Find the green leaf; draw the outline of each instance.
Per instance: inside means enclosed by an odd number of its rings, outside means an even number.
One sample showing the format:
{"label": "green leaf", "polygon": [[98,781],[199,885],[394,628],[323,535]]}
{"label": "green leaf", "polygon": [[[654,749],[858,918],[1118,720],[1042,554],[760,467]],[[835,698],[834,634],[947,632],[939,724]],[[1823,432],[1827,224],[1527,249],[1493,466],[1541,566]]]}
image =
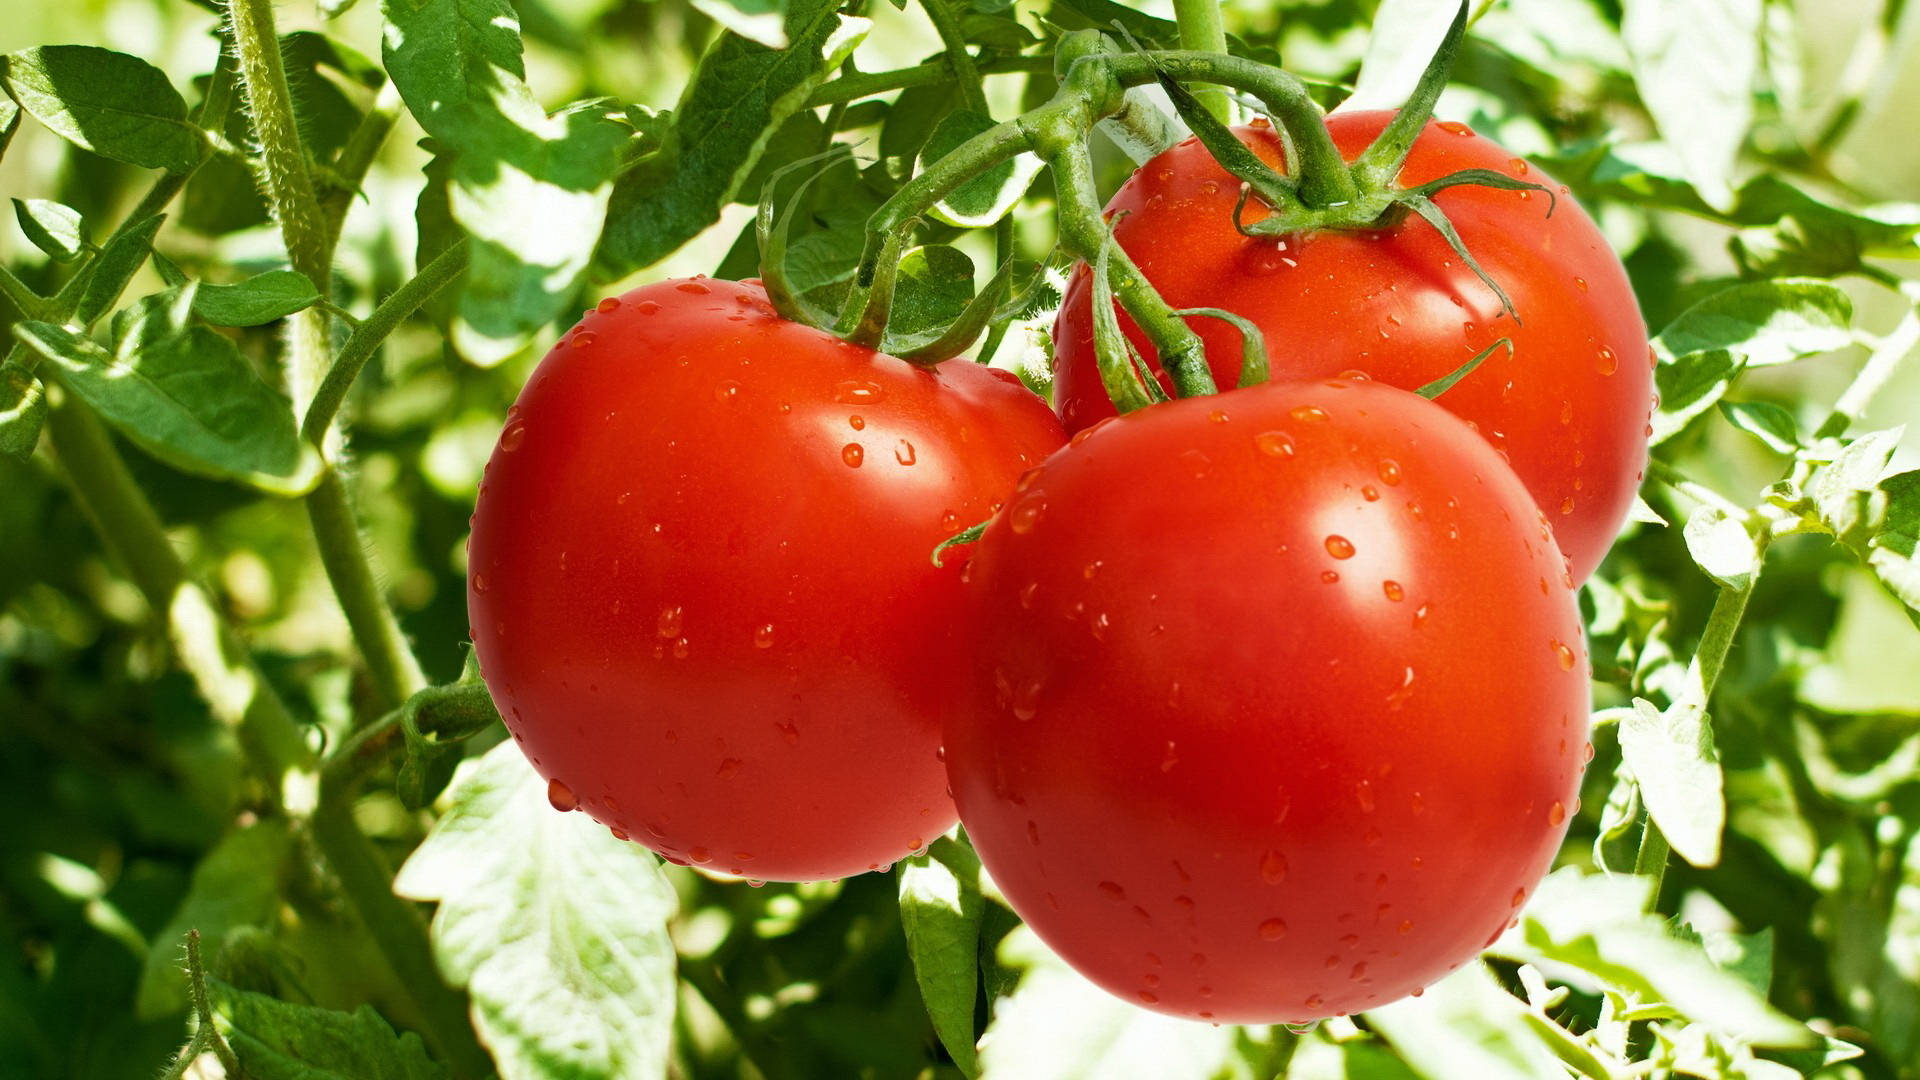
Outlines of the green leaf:
{"label": "green leaf", "polygon": [[1635,698],[1633,715],[1624,718],[1619,725],[1620,744],[1627,767],[1631,769],[1649,813],[1676,852],[1694,866],[1709,867],[1718,862],[1726,813],[1722,773],[1708,716],[1700,705],[1681,701],[1663,712],[1646,700]]}
{"label": "green leaf", "polygon": [[796,0],[788,6],[785,26],[789,47],[778,51],[734,34],[724,34],[707,50],[674,111],[673,123],[662,145],[617,179],[608,209],[606,230],[594,261],[597,275],[613,279],[655,263],[715,221],[751,171],[771,132],[804,106],[806,98],[865,36],[868,20],[838,15],[836,0]]}
{"label": "green leaf", "polygon": [[304,275],[290,270],[273,270],[230,285],[201,283],[195,295],[193,307],[194,313],[216,326],[243,327],[264,325],[311,306],[320,300],[319,293]]}
{"label": "green leaf", "polygon": [[1759,549],[1746,526],[1714,506],[1703,505],[1695,508],[1689,516],[1684,531],[1685,542],[1696,565],[1717,583],[1728,588],[1743,589],[1749,586],[1759,563]]}
{"label": "green leaf", "polygon": [[1741,357],[1725,349],[1690,353],[1669,362],[1664,360],[1654,369],[1655,384],[1660,403],[1652,418],[1651,444],[1658,445],[1682,431],[1690,420],[1711,408],[1727,390],[1733,379],[1744,367]]}
{"label": "green leaf", "polygon": [[88,276],[74,317],[81,326],[88,326],[112,309],[128,283],[146,261],[150,252],[153,239],[164,221],[164,215],[154,215],[130,227],[124,227],[108,243],[83,272]]}
{"label": "green leaf", "polygon": [[1522,962],[1566,965],[1587,972],[1628,997],[1634,1006],[1661,1006],[1720,1035],[1764,1047],[1806,1047],[1818,1043],[1812,1031],[1775,1010],[1747,980],[1715,963],[1700,944],[1674,937],[1659,918],[1645,913],[1652,879],[1624,874],[1591,876],[1571,866],[1547,876],[1524,911],[1520,931],[1503,936],[1491,951]]}
{"label": "green leaf", "polygon": [[981,1075],[992,1080],[1091,1080],[1116,1076],[1152,1077],[1156,1080],[1207,1080],[1244,1075],[1231,1069],[1239,1060],[1235,1029],[1195,1023],[1144,1010],[1108,994],[1074,972],[1024,924],[1007,935],[999,948],[1000,963],[1026,971],[1012,995],[999,1001],[980,1045]]}
{"label": "green leaf", "polygon": [[1620,27],[1638,90],[1664,140],[1678,156],[1681,170],[1709,205],[1726,206],[1732,197],[1730,181],[1735,158],[1753,121],[1754,83],[1760,67],[1761,0],[1624,0]]}
{"label": "green leaf", "polygon": [[944,245],[931,245],[911,249],[901,258],[888,330],[889,337],[906,337],[949,324],[959,317],[974,294],[973,283],[974,267],[970,258],[958,249]]}
{"label": "green leaf", "polygon": [[901,861],[899,874],[900,914],[921,994],[935,1029],[959,1069],[970,1078],[980,1072],[975,1049],[974,1015],[982,906],[979,858],[968,844],[943,835],[924,854]]}
{"label": "green leaf", "polygon": [[14,134],[18,128],[21,111],[18,105],[9,98],[0,94],[0,158],[3,158]]}
{"label": "green leaf", "polygon": [[[1026,193],[1043,164],[1036,154],[1024,154],[997,165],[962,185],[933,208],[931,216],[943,222],[960,227],[982,227],[992,225],[1009,212]],[[989,130],[996,125],[992,118],[964,109],[954,109],[938,123],[921,150],[920,158],[923,169],[974,136]]]}
{"label": "green leaf", "polygon": [[193,289],[147,297],[116,318],[116,345],[112,352],[67,328],[32,321],[16,324],[14,334],[51,362],[45,370],[141,448],[184,471],[239,481],[274,494],[295,495],[309,491],[320,475],[321,463],[314,448],[299,438],[289,402],[261,380],[228,339],[205,327],[186,324]]}
{"label": "green leaf", "polygon": [[1461,5],[1455,0],[1384,0],[1374,14],[1366,48],[1352,94],[1338,106],[1343,111],[1401,108],[1407,101],[1448,32]]}
{"label": "green leaf", "polygon": [[23,200],[14,198],[13,203],[18,224],[31,243],[58,263],[71,262],[85,252],[86,245],[84,223],[80,213],[60,203],[38,199]]}
{"label": "green leaf", "polygon": [[1868,562],[1887,588],[1912,611],[1920,613],[1920,471],[1911,471],[1888,477],[1879,485],[1886,498],[1885,516],[1874,536],[1868,542]]}
{"label": "green leaf", "polygon": [[1852,441],[1814,474],[1808,490],[1822,521],[1842,542],[1857,546],[1863,546],[1886,512],[1885,498],[1879,487],[1893,453],[1898,447],[1903,429],[1896,428],[1866,434]]}
{"label": "green leaf", "polygon": [[1777,453],[1791,455],[1799,448],[1800,438],[1797,422],[1792,414],[1781,406],[1767,402],[1737,402],[1721,401],[1718,408],[1734,427],[1753,435]]}
{"label": "green leaf", "polygon": [[533,333],[568,309],[582,280],[603,220],[627,127],[612,120],[604,103],[583,102],[549,118],[525,83],[517,20],[507,0],[386,0],[385,62],[408,107],[451,161],[447,211],[472,237],[471,255],[452,335],[457,349],[474,362],[491,366],[522,348]]}
{"label": "green leaf", "polygon": [[0,454],[17,459],[30,456],[37,444],[47,411],[44,389],[39,379],[28,369],[18,364],[0,365]]}
{"label": "green leaf", "polygon": [[185,938],[191,929],[201,932],[203,955],[216,956],[228,935],[239,928],[271,924],[280,904],[279,891],[285,880],[293,847],[292,836],[284,819],[268,818],[228,833],[198,862],[183,900],[165,927],[155,937],[140,979],[135,1006],[136,1015],[149,1020],[181,1012],[189,1006],[188,989],[183,959]]}
{"label": "green leaf", "polygon": [[420,1037],[412,1032],[398,1033],[368,1004],[351,1013],[285,1002],[266,995],[241,990],[211,977],[206,980],[216,1025],[251,1080],[445,1080],[446,1070],[430,1058]]}
{"label": "green leaf", "polygon": [[205,135],[188,120],[185,101],[158,68],[133,56],[93,46],[59,45],[25,49],[0,58],[0,83],[19,106],[66,140],[106,157],[139,166],[184,174],[199,160]]}
{"label": "green leaf", "polygon": [[1475,962],[1426,989],[1421,997],[1404,999],[1366,1014],[1369,1025],[1385,1037],[1416,1072],[1431,1078],[1473,1077],[1482,1080],[1528,1080],[1565,1075],[1557,1057],[1528,1020],[1526,1005],[1499,987],[1484,964]]}
{"label": "green leaf", "polygon": [[691,0],[693,7],[712,19],[727,31],[771,49],[785,49],[789,44],[784,17],[787,5],[783,0]]}
{"label": "green leaf", "polygon": [[1771,366],[1846,347],[1854,342],[1850,330],[1852,306],[1849,296],[1831,282],[1791,279],[1737,284],[1713,294],[1687,309],[1658,333],[1652,345],[1663,364],[1696,353],[1724,350],[1737,354],[1745,366]]}
{"label": "green leaf", "polygon": [[676,907],[675,894],[651,852],[613,837],[584,814],[561,814],[548,805],[546,785],[513,742],[506,742],[464,765],[448,796],[452,805],[397,875],[395,891],[412,899],[439,902],[432,924],[433,945],[444,975],[471,994],[475,1026],[506,1080],[564,1075],[579,1080],[663,1075],[669,1065],[676,991],[675,954],[667,929]]}

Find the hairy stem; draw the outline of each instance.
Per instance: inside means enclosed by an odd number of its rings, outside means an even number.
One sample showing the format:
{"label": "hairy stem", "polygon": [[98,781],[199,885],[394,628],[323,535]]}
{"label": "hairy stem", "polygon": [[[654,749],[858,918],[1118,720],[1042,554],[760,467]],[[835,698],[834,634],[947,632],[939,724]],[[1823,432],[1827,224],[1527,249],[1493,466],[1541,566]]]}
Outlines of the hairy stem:
{"label": "hairy stem", "polygon": [[[1173,0],[1180,45],[1184,50],[1226,54],[1227,43],[1218,0]],[[1223,124],[1231,122],[1231,104],[1224,90],[1216,87],[1197,91],[1195,95],[1207,111]]]}
{"label": "hairy stem", "polygon": [[428,684],[375,578],[340,472],[330,468],[305,500],[319,552],[337,598],[362,653],[382,709],[395,707]]}
{"label": "hairy stem", "polygon": [[[825,83],[815,90],[806,103],[808,108],[839,104],[911,87],[942,84],[958,78],[950,61],[943,59],[907,68],[842,76]],[[973,62],[978,75],[1024,73],[1042,73],[1052,70],[1052,59],[1044,56],[1005,56]]]}
{"label": "hairy stem", "polygon": [[464,237],[434,258],[411,279],[384,300],[355,329],[340,350],[314,394],[303,421],[302,436],[317,445],[321,443],[358,375],[379,347],[396,328],[464,270],[467,263],[467,245]]}

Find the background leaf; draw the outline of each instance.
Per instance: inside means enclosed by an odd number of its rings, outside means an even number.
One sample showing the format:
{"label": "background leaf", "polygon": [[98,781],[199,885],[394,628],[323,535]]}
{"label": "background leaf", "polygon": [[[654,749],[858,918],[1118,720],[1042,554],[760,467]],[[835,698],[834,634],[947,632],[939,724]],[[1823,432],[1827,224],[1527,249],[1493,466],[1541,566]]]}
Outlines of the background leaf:
{"label": "background leaf", "polygon": [[187,172],[199,160],[202,133],[188,121],[184,100],[159,69],[136,57],[93,46],[61,45],[30,48],[0,57],[0,83],[16,103],[47,127],[77,145],[114,160],[175,173]]}

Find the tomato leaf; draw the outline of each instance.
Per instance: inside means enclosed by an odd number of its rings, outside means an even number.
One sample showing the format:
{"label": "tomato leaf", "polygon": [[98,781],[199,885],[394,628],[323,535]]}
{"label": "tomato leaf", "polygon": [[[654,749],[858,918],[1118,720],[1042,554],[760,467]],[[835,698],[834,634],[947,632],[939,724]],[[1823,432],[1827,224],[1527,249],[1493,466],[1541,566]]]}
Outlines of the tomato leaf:
{"label": "tomato leaf", "polygon": [[1712,729],[1703,705],[1685,698],[1663,711],[1643,699],[1634,699],[1634,714],[1621,719],[1618,735],[1625,763],[1631,769],[1649,813],[1676,852],[1694,866],[1709,867],[1718,862],[1726,813],[1723,777]]}
{"label": "tomato leaf", "polygon": [[14,134],[17,130],[21,113],[20,107],[9,97],[0,94],[0,158],[3,158]]}
{"label": "tomato leaf", "polygon": [[116,318],[116,344],[113,352],[63,327],[32,321],[15,324],[14,333],[51,363],[43,370],[95,409],[110,424],[152,455],[184,471],[239,481],[274,494],[297,495],[311,489],[322,471],[316,451],[299,438],[289,401],[264,383],[228,339],[209,329],[185,323],[192,289],[145,298]]}
{"label": "tomato leaf", "polygon": [[993,1019],[980,1043],[980,1068],[986,1077],[1019,1077],[1023,1080],[1083,1080],[1111,1076],[1153,1077],[1157,1080],[1204,1080],[1222,1074],[1238,1055],[1236,1029],[1194,1023],[1141,1009],[1113,997],[1076,974],[1029,929],[1021,925],[1004,938],[998,954],[1002,963],[1025,971],[1012,995],[998,1002]]}
{"label": "tomato leaf", "polygon": [[[1023,154],[999,164],[961,185],[932,209],[931,216],[945,223],[961,227],[982,227],[992,225],[1011,211],[1028,190],[1044,163],[1036,154]],[[941,158],[967,140],[994,127],[996,122],[990,117],[962,108],[948,113],[935,127],[920,151],[922,167]]]}
{"label": "tomato leaf", "polygon": [[189,121],[184,100],[159,69],[137,57],[93,46],[57,45],[26,49],[0,57],[0,83],[19,106],[69,142],[114,160],[175,173],[187,172],[198,162],[205,135]]}
{"label": "tomato leaf", "polygon": [[1831,282],[1799,278],[1738,284],[1710,295],[1686,310],[1660,331],[1651,344],[1663,364],[1696,353],[1725,350],[1738,354],[1745,366],[1757,367],[1781,364],[1846,347],[1854,342],[1851,334],[1852,302],[1846,293]]}
{"label": "tomato leaf", "polygon": [[214,978],[206,979],[216,1025],[249,1077],[259,1080],[445,1080],[446,1070],[430,1058],[419,1035],[410,1032],[399,1033],[368,1004],[351,1013],[284,1002],[263,994],[243,991]]}
{"label": "tomato leaf", "polygon": [[1428,988],[1421,997],[1404,999],[1366,1014],[1369,1025],[1381,1033],[1416,1071],[1432,1077],[1475,1077],[1481,1080],[1525,1080],[1565,1074],[1551,1048],[1527,1021],[1525,1005],[1500,987],[1484,964],[1475,962]]}
{"label": "tomato leaf", "polygon": [[1726,588],[1744,589],[1749,586],[1759,563],[1759,550],[1747,527],[1718,508],[1703,504],[1692,511],[1684,528],[1684,537],[1689,552],[1697,566],[1717,583]]}
{"label": "tomato leaf", "polygon": [[82,272],[88,276],[74,317],[81,326],[89,326],[116,305],[127,284],[146,261],[151,251],[152,240],[165,220],[163,215],[154,215],[130,227],[122,228]]}
{"label": "tomato leaf", "polygon": [[1339,110],[1397,109],[1407,102],[1445,37],[1462,5],[1456,0],[1383,0],[1375,15],[1353,93],[1340,104]]}
{"label": "tomato leaf", "polygon": [[785,26],[789,47],[779,51],[735,34],[724,34],[708,49],[675,109],[672,124],[661,146],[624,173],[615,183],[594,268],[600,278],[615,278],[652,264],[719,219],[719,211],[741,188],[774,129],[802,108],[807,97],[866,35],[867,19],[839,16],[837,0],[798,0],[787,7]]}
{"label": "tomato leaf", "polygon": [[1748,980],[1716,963],[1699,943],[1675,937],[1660,918],[1644,913],[1652,879],[1624,874],[1591,875],[1569,866],[1547,876],[1524,911],[1519,932],[1505,935],[1490,950],[1495,954],[1528,963],[1562,965],[1588,973],[1638,1005],[1660,1005],[1719,1034],[1757,1046],[1791,1048],[1816,1045],[1814,1033],[1775,1010]]}
{"label": "tomato leaf", "polygon": [[0,365],[0,455],[20,459],[32,455],[45,419],[47,407],[43,385],[31,371],[17,364]]}
{"label": "tomato leaf", "polygon": [[784,49],[789,45],[784,16],[787,6],[784,0],[691,0],[693,7],[712,19],[727,31],[771,49]]}
{"label": "tomato leaf", "polygon": [[899,872],[900,914],[920,991],[936,1031],[958,1068],[970,1078],[980,1073],[975,1048],[974,1008],[978,979],[978,953],[983,902],[979,886],[980,860],[968,844],[943,835],[925,853],[902,861]]}
{"label": "tomato leaf", "polygon": [[154,936],[154,946],[146,956],[135,1004],[136,1015],[150,1020],[185,1010],[189,1005],[182,946],[190,930],[200,931],[206,956],[215,956],[229,933],[239,928],[272,924],[293,851],[293,838],[284,819],[268,818],[228,833],[196,865],[186,895],[165,927]]}
{"label": "tomato leaf", "polygon": [[472,237],[471,255],[452,335],[456,348],[469,359],[488,367],[522,349],[534,332],[567,308],[582,280],[604,218],[620,151],[630,129],[609,119],[609,106],[584,101],[549,118],[525,83],[517,18],[506,0],[386,0],[385,62],[410,111],[452,160],[448,194],[448,212]]}
{"label": "tomato leaf", "polygon": [[1913,612],[1920,612],[1920,471],[1911,471],[1889,477],[1881,482],[1880,488],[1887,500],[1885,517],[1868,544],[1867,561],[1887,588]]}
{"label": "tomato leaf", "polygon": [[215,325],[233,327],[263,326],[319,302],[320,296],[309,279],[292,270],[274,270],[228,285],[201,283],[195,294],[192,307],[196,315]]}
{"label": "tomato leaf", "polygon": [[887,328],[889,336],[903,338],[945,326],[959,317],[973,296],[974,265],[968,256],[956,248],[945,245],[929,245],[911,249],[901,259],[895,283],[895,294]]}
{"label": "tomato leaf", "polygon": [[1792,414],[1783,407],[1767,402],[1737,402],[1721,401],[1718,408],[1734,427],[1753,435],[1775,452],[1790,455],[1799,448],[1800,439],[1797,422]]}
{"label": "tomato leaf", "polygon": [[1865,544],[1886,513],[1886,500],[1879,487],[1893,453],[1898,447],[1903,430],[1897,428],[1869,433],[1852,441],[1814,474],[1808,490],[1822,522],[1843,542],[1857,547]]}
{"label": "tomato leaf", "polygon": [[559,814],[548,805],[546,784],[509,741],[464,765],[448,795],[451,806],[397,875],[395,891],[412,899],[439,902],[431,927],[436,956],[448,980],[469,990],[475,1027],[492,1053],[504,1080],[526,1080],[563,1074],[578,1080],[661,1075],[667,1070],[675,1005],[674,950],[666,929],[678,903],[654,856],[642,847],[615,839],[584,814]]}
{"label": "tomato leaf", "polygon": [[1736,156],[1754,119],[1753,88],[1760,65],[1762,0],[1624,0],[1621,24],[1623,41],[1631,61],[1635,83],[1663,138],[1678,156],[1682,172],[1710,206],[1725,207],[1732,200],[1731,176]]}
{"label": "tomato leaf", "polygon": [[38,199],[23,200],[15,198],[13,202],[17,222],[29,241],[56,262],[71,262],[84,252],[86,245],[84,222],[80,213],[60,203]]}

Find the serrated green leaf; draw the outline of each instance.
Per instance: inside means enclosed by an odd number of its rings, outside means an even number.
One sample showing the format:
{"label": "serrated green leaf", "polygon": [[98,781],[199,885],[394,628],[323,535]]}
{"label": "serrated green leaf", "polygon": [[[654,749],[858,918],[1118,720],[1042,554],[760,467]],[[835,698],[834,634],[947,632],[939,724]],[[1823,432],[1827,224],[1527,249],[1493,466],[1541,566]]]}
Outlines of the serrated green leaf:
{"label": "serrated green leaf", "polygon": [[1880,579],[1893,594],[1912,611],[1920,613],[1920,471],[1911,471],[1888,477],[1878,485],[1886,497],[1885,514],[1875,533],[1868,542],[1868,562]]}
{"label": "serrated green leaf", "polygon": [[1602,810],[1593,849],[1596,866],[1610,872],[1631,872],[1636,862],[1638,843],[1641,833],[1639,816],[1641,807],[1638,789],[1630,776],[1622,773],[1615,777]]}
{"label": "serrated green leaf", "polygon": [[898,876],[900,913],[918,984],[933,1026],[959,1069],[969,1077],[977,1076],[979,1069],[975,1047],[974,1008],[978,978],[980,929],[984,902],[979,891],[980,863],[971,846],[948,836],[937,839],[925,854],[902,860]]}
{"label": "serrated green leaf", "polygon": [[672,127],[660,148],[634,165],[616,181],[594,266],[600,278],[620,277],[658,261],[715,221],[752,169],[773,130],[803,107],[806,98],[866,34],[867,19],[839,16],[837,0],[797,0],[788,6],[785,25],[789,48],[777,51],[734,34],[723,34],[705,54],[674,111]]}
{"label": "serrated green leaf", "polygon": [[1724,349],[1690,353],[1670,362],[1662,361],[1654,371],[1655,382],[1660,404],[1652,419],[1653,432],[1650,442],[1657,446],[1683,430],[1689,421],[1713,407],[1743,367],[1742,358]]}
{"label": "serrated green leaf", "polygon": [[1368,1025],[1383,1035],[1415,1071],[1429,1078],[1475,1077],[1484,1080],[1529,1080],[1565,1074],[1553,1051],[1527,1019],[1525,1004],[1500,988],[1484,964],[1475,962],[1426,989],[1420,998],[1410,998],[1367,1012]]}
{"label": "serrated green leaf", "polygon": [[771,49],[785,49],[789,44],[785,23],[786,0],[692,0],[692,5],[728,31]]}
{"label": "serrated green leaf", "polygon": [[1759,562],[1759,549],[1745,525],[1714,506],[1702,505],[1691,511],[1684,529],[1684,538],[1689,552],[1697,566],[1717,583],[1727,588],[1744,589],[1750,584]]}
{"label": "serrated green leaf", "polygon": [[163,215],[154,215],[130,227],[123,228],[84,269],[87,280],[74,316],[81,326],[88,326],[112,309],[129,282],[149,257],[154,237],[165,220]]}
{"label": "serrated green leaf", "polygon": [[194,313],[216,326],[243,327],[264,325],[311,306],[320,300],[319,293],[304,275],[290,270],[274,270],[228,285],[202,283],[195,293],[193,307]]}
{"label": "serrated green leaf", "polygon": [[[993,224],[1008,213],[1026,193],[1043,164],[1037,155],[1024,154],[997,165],[962,185],[933,208],[931,216],[945,223],[961,227],[985,227]],[[923,169],[969,139],[994,127],[993,118],[961,108],[948,113],[935,127],[921,150],[920,158]]]}
{"label": "serrated green leaf", "polygon": [[84,253],[86,246],[85,229],[82,216],[70,207],[47,200],[14,198],[13,202],[17,222],[29,241],[55,261],[63,263],[72,261]]}
{"label": "serrated green leaf", "polygon": [[980,1045],[981,1076],[989,1080],[1093,1080],[1117,1076],[1152,1077],[1156,1080],[1211,1080],[1216,1077],[1255,1079],[1237,1053],[1235,1029],[1195,1023],[1144,1010],[1108,994],[1074,972],[1024,924],[1009,932],[997,950],[1001,965],[1025,971],[1012,995],[999,1001]]}
{"label": "serrated green leaf", "polygon": [[1700,945],[1673,937],[1661,920],[1644,912],[1652,879],[1625,874],[1591,875],[1569,866],[1547,876],[1524,911],[1519,932],[1504,935],[1491,950],[1496,954],[1525,962],[1567,965],[1591,974],[1638,1006],[1662,1006],[1723,1036],[1766,1047],[1805,1047],[1817,1043],[1812,1031],[1778,1012],[1747,981],[1717,965]]}
{"label": "serrated green leaf", "polygon": [[19,106],[66,140],[110,159],[181,174],[190,170],[199,159],[205,135],[189,121],[185,102],[159,69],[136,57],[93,46],[55,45],[25,49],[0,58],[0,83]]}
{"label": "serrated green leaf", "polygon": [[16,458],[24,458],[32,454],[45,420],[47,408],[44,389],[39,379],[23,366],[16,364],[0,365],[0,455]]}
{"label": "serrated green leaf", "polygon": [[228,934],[239,928],[270,924],[280,904],[279,895],[293,850],[292,835],[284,819],[268,818],[228,833],[198,862],[186,894],[168,924],[155,937],[140,979],[135,1006],[136,1015],[148,1020],[185,1011],[189,1003],[183,948],[189,930],[200,931],[204,956],[217,955]]}
{"label": "serrated green leaf", "polygon": [[1727,350],[1739,356],[1745,366],[1760,367],[1780,364],[1848,346],[1854,342],[1850,331],[1852,304],[1849,295],[1828,281],[1791,279],[1737,284],[1708,296],[1679,315],[1653,338],[1653,348],[1663,363],[1695,353]]}
{"label": "serrated green leaf", "polygon": [[1815,473],[1808,490],[1821,519],[1842,542],[1858,545],[1865,543],[1868,535],[1885,513],[1885,497],[1879,486],[1893,453],[1898,446],[1903,430],[1897,428],[1869,433],[1855,439]]}
{"label": "serrated green leaf", "polygon": [[1800,438],[1797,422],[1792,414],[1782,407],[1768,402],[1737,402],[1721,401],[1718,406],[1723,415],[1738,429],[1753,435],[1775,452],[1790,455],[1798,449]]}
{"label": "serrated green leaf", "polygon": [[1643,699],[1634,699],[1634,714],[1620,721],[1619,738],[1624,760],[1632,771],[1650,815],[1674,850],[1694,866],[1709,867],[1718,862],[1726,813],[1722,774],[1712,730],[1703,707],[1683,700],[1663,711]]}
{"label": "serrated green leaf", "polygon": [[566,310],[582,280],[604,217],[615,171],[631,129],[613,120],[609,104],[583,101],[549,118],[525,83],[517,18],[507,0],[387,0],[386,65],[410,110],[450,159],[447,211],[473,239],[452,337],[458,351],[478,364],[491,365],[522,349],[534,332]]}
{"label": "serrated green leaf", "polygon": [[206,981],[217,1027],[251,1080],[444,1080],[447,1071],[429,1056],[420,1037],[412,1032],[398,1033],[368,1004],[351,1013],[286,1002],[261,994],[241,990],[211,977]]}
{"label": "serrated green leaf", "polygon": [[973,283],[974,267],[970,258],[956,248],[944,245],[930,245],[912,249],[901,258],[888,330],[890,337],[904,337],[946,325],[958,318],[974,294]]}
{"label": "serrated green leaf", "polygon": [[1682,172],[1710,205],[1725,206],[1732,201],[1730,181],[1734,160],[1754,119],[1753,85],[1760,66],[1761,0],[1624,0],[1620,30],[1632,67],[1635,84],[1659,131],[1678,156]]}
{"label": "serrated green leaf", "polygon": [[560,814],[547,803],[547,785],[509,741],[464,765],[449,794],[450,808],[403,866],[394,890],[412,899],[439,902],[431,927],[436,956],[448,981],[469,989],[475,1026],[506,1080],[528,1080],[564,1075],[581,1080],[664,1075],[671,1047],[676,988],[674,948],[667,931],[677,900],[651,852],[613,837],[584,814]]}
{"label": "serrated green leaf", "polygon": [[0,158],[3,158],[18,127],[21,111],[18,105],[9,97],[0,94]]}
{"label": "serrated green leaf", "polygon": [[228,339],[205,327],[187,325],[183,299],[190,304],[192,290],[146,298],[116,318],[116,344],[113,352],[63,327],[33,321],[16,324],[14,333],[51,363],[42,369],[100,413],[106,421],[150,454],[184,471],[242,482],[273,494],[296,495],[311,489],[323,467],[314,448],[299,438],[289,401],[262,381]]}

